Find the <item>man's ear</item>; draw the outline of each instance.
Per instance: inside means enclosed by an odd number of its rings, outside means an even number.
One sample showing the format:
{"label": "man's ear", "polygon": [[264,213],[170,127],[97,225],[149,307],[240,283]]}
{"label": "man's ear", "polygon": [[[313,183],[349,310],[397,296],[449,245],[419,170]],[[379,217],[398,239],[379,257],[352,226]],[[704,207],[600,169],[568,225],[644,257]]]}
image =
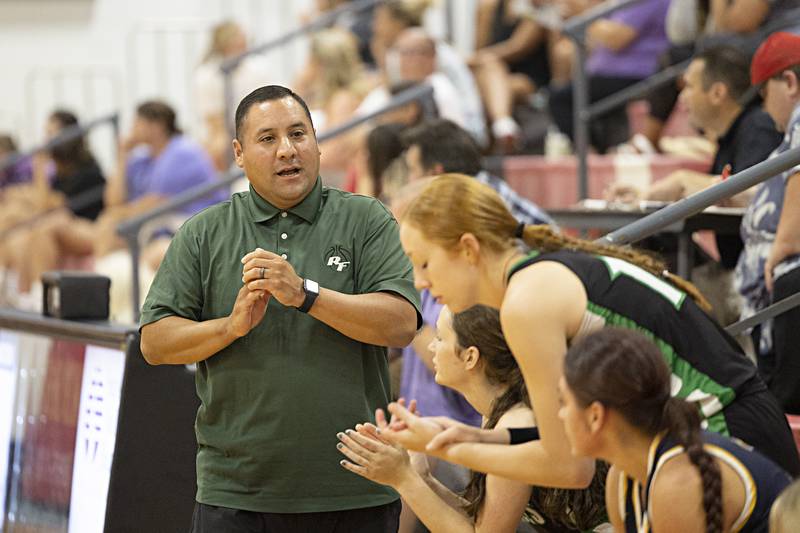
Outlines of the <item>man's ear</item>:
{"label": "man's ear", "polygon": [[240,168],[244,168],[243,161],[243,148],[241,144],[238,139],[233,139],[232,144],[233,151],[236,164]]}
{"label": "man's ear", "polygon": [[728,86],[721,82],[717,81],[712,84],[709,90],[709,93],[712,100],[712,103],[717,105],[728,97],[730,93],[729,92]]}
{"label": "man's ear", "polygon": [[439,175],[444,173],[444,168],[442,164],[440,163],[435,163],[432,168],[432,172],[431,175]]}

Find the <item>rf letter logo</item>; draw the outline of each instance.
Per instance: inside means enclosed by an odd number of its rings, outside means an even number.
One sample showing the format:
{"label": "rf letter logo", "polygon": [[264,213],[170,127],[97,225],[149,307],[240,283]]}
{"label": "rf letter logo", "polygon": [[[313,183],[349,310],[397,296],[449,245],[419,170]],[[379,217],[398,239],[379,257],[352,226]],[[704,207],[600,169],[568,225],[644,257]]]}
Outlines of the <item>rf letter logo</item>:
{"label": "rf letter logo", "polygon": [[338,272],[341,272],[349,268],[351,264],[351,253],[343,247],[338,245],[334,245],[326,252],[325,261],[326,266],[334,269]]}

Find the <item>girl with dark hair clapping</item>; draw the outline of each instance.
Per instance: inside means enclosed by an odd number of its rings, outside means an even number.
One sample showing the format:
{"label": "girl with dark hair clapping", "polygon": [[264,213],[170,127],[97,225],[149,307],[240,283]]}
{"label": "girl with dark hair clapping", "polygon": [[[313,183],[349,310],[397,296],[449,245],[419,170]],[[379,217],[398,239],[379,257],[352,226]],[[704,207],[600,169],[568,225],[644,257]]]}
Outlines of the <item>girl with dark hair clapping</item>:
{"label": "girl with dark hair clapping", "polygon": [[[342,466],[364,478],[394,487],[431,532],[515,532],[522,517],[549,532],[588,531],[606,521],[603,494],[606,467],[600,464],[589,489],[571,490],[536,487],[474,471],[463,495],[454,494],[429,474],[425,455],[417,453],[409,454],[401,447],[382,440],[373,425],[366,424],[340,435],[339,449],[349,460],[342,461]],[[502,335],[498,310],[479,305],[454,315],[444,306],[437,322],[437,335],[430,347],[435,354],[436,381],[461,393],[483,416],[485,428],[503,428],[533,425],[534,417],[522,375]]]}

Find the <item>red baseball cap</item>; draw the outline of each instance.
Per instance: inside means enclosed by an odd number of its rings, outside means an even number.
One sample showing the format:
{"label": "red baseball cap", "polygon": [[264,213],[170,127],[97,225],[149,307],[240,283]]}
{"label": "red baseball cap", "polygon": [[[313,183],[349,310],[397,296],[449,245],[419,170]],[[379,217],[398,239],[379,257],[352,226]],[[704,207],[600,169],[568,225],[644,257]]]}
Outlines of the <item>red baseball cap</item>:
{"label": "red baseball cap", "polygon": [[800,35],[784,32],[776,32],[771,35],[760,45],[752,59],[750,72],[751,76],[751,82],[753,86],[759,85],[774,76],[796,65],[800,65]]}

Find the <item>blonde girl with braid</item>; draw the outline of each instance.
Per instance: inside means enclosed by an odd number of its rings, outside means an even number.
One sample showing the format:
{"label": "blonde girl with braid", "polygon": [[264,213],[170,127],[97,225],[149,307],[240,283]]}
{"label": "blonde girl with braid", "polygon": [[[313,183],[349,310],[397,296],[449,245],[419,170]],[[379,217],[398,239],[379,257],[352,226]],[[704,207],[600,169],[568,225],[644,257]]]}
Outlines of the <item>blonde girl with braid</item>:
{"label": "blonde girl with braid", "polygon": [[401,243],[412,264],[417,288],[426,290],[456,313],[480,303],[499,309],[503,334],[523,374],[537,422],[537,431],[477,429],[439,418],[433,420],[413,415],[400,405],[389,405],[398,421],[384,433],[408,449],[429,453],[476,470],[541,486],[584,489],[594,474],[594,461],[573,456],[560,420],[557,387],[568,347],[578,339],[609,325],[640,331],[657,344],[672,374],[672,395],[691,401],[709,430],[736,437],[755,447],[793,475],[800,473],[800,463],[788,424],[778,405],[736,342],[705,312],[706,302],[691,284],[666,272],[663,264],[632,249],[594,243],[556,234],[548,227],[519,225],[493,189],[463,175],[448,174],[436,177],[408,207],[400,228]]}
{"label": "blonde girl with braid", "polygon": [[670,395],[671,374],[658,346],[639,332],[617,328],[606,328],[580,340],[571,347],[565,356],[564,375],[559,384],[561,403],[560,415],[573,454],[605,460],[611,464],[606,485],[606,508],[615,532],[623,533],[675,532],[688,533],[720,533],[724,532],[767,533],[770,527],[770,507],[792,479],[775,463],[749,448],[723,436],[701,430],[698,410],[690,403]]}

